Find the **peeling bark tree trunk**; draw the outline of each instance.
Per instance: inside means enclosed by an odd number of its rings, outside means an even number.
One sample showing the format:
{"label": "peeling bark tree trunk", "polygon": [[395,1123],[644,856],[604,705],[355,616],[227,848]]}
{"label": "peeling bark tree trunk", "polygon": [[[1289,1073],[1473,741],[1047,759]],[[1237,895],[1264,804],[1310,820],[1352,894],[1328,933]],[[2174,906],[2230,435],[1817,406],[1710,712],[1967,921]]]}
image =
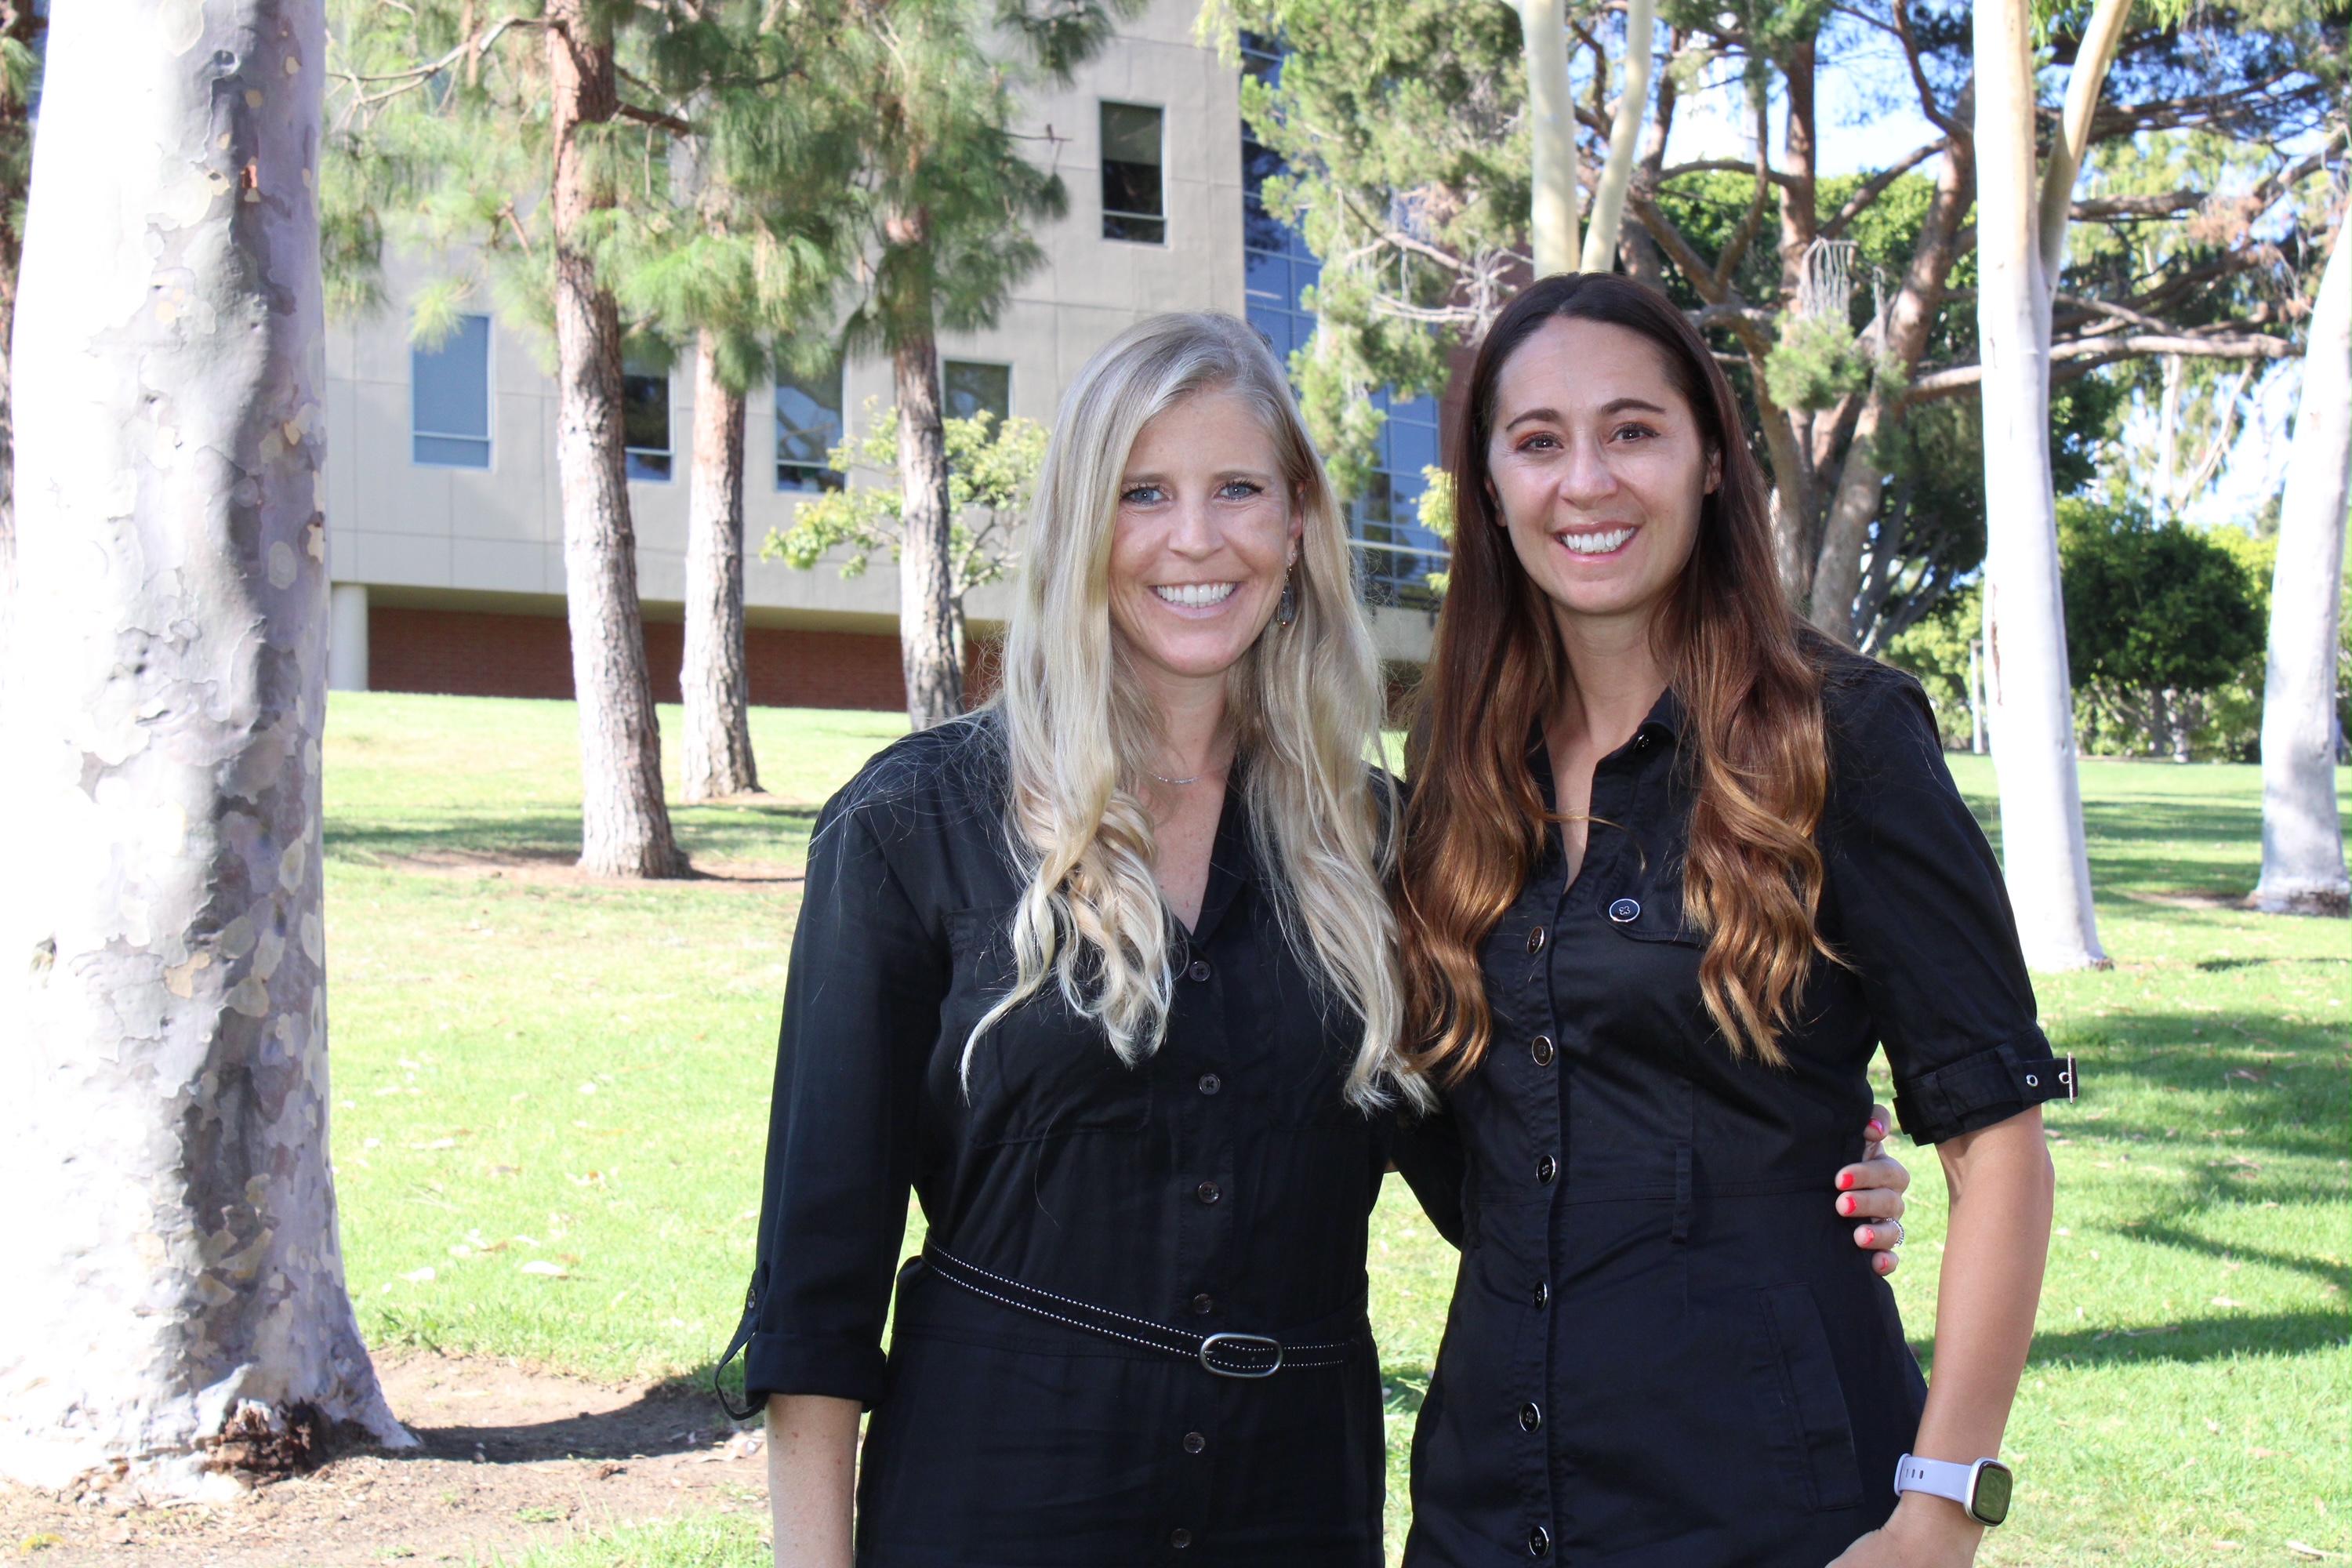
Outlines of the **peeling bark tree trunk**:
{"label": "peeling bark tree trunk", "polygon": [[[23,241],[16,225],[16,207],[26,194],[20,188],[0,190],[0,657],[5,657],[15,584],[16,540],[12,366],[11,356]],[[0,35],[30,48],[47,23],[31,0],[0,0]],[[29,104],[13,97],[0,102],[0,140],[10,148],[30,140]]]}
{"label": "peeling bark tree trunk", "polygon": [[1596,189],[1581,256],[1583,271],[1612,271],[1619,247],[1622,214],[1636,157],[1637,143],[1645,122],[1654,56],[1655,0],[1627,0],[1627,42],[1621,100],[1613,119],[1605,164]]}
{"label": "peeling bark tree trunk", "polygon": [[698,333],[681,685],[685,710],[684,795],[690,803],[755,792],[759,787],[748,724],[748,679],[744,625],[743,500],[746,395],[723,384],[719,372],[717,334],[707,329]]}
{"label": "peeling bark tree trunk", "polygon": [[1989,540],[1984,580],[1986,668],[1991,737],[2000,790],[2005,876],[2025,955],[2036,969],[2063,970],[2105,964],[2096,933],[2080,799],[2049,452],[2047,286],[2043,278],[2035,173],[2035,101],[2027,0],[1974,0],[1974,37],[1978,99],[1975,135],[1979,181],[1979,331]]}
{"label": "peeling bark tree trunk", "polygon": [[326,34],[320,0],[222,0],[160,10],[136,0],[78,0],[55,11],[18,338],[23,504],[19,657],[8,662],[0,807],[18,827],[0,908],[0,1095],[10,1110],[0,1173],[15,1217],[0,1310],[0,1475],[56,1489],[92,1471],[153,1498],[220,1494],[244,1463],[286,1464],[343,1422],[388,1445],[411,1446],[383,1399],[345,1290],[330,1162],[319,739],[324,714],[329,592],[320,484],[323,308],[314,197]]}
{"label": "peeling bark tree trunk", "polygon": [[1817,628],[1849,647],[1856,645],[1864,628],[1854,617],[1854,605],[1861,587],[1861,562],[1871,522],[1879,514],[1885,471],[1875,459],[1879,443],[1900,427],[1905,386],[1917,366],[1940,305],[1955,254],[1958,226],[1974,197],[1973,151],[1963,138],[1954,136],[1944,156],[1922,232],[1900,291],[1889,310],[1881,366],[1874,370],[1872,386],[1861,411],[1825,522],[1811,594],[1811,616]]}
{"label": "peeling bark tree trunk", "polygon": [[1531,245],[1536,277],[1576,271],[1579,260],[1579,213],[1574,110],[1561,0],[1516,0],[1523,31],[1531,156]]}
{"label": "peeling bark tree trunk", "polygon": [[622,336],[615,300],[601,285],[579,237],[592,212],[611,203],[582,143],[583,125],[611,121],[619,110],[609,25],[592,0],[550,0],[546,35],[552,110],[555,335],[558,357],[556,454],[563,517],[568,618],[581,736],[583,801],[582,869],[608,877],[664,878],[683,872],[663,796],[658,730],[645,656],[631,514],[626,493],[622,404]]}
{"label": "peeling bark tree trunk", "polygon": [[[902,526],[899,562],[902,668],[910,725],[919,731],[962,712],[962,672],[954,615],[949,476],[944,447],[942,402],[936,340],[929,326],[929,300],[909,308],[893,353],[902,503]],[[919,215],[896,217],[889,237],[894,244],[920,244],[926,237]]]}
{"label": "peeling bark tree trunk", "polygon": [[2352,908],[2334,778],[2337,736],[2335,695],[2347,501],[2352,501],[2352,209],[2347,210],[2323,277],[2310,331],[2282,513],[2269,632],[2262,744],[2264,793],[2263,873],[2252,901],[2265,912],[2346,915]]}

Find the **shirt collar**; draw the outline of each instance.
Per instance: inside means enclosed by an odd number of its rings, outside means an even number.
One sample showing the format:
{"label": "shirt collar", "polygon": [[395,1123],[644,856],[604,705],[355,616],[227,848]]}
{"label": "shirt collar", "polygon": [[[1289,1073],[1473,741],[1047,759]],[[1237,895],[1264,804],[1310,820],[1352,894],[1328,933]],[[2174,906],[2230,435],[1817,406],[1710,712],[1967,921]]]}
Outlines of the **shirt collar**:
{"label": "shirt collar", "polygon": [[[1688,726],[1687,710],[1671,686],[1664,691],[1627,744],[1602,760],[1603,763],[1625,752],[1645,733],[1671,744],[1678,741],[1681,731]],[[1531,726],[1525,759],[1537,784],[1548,815],[1559,809],[1543,725],[1539,716]]]}

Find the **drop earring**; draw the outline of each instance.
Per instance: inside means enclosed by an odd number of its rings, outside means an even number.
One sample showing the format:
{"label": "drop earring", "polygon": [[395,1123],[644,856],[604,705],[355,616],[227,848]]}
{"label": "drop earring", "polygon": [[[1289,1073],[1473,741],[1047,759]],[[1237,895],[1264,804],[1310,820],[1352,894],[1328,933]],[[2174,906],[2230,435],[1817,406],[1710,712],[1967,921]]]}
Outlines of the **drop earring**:
{"label": "drop earring", "polygon": [[1284,587],[1278,603],[1276,619],[1277,626],[1286,628],[1292,625],[1297,618],[1297,604],[1293,573],[1286,570]]}

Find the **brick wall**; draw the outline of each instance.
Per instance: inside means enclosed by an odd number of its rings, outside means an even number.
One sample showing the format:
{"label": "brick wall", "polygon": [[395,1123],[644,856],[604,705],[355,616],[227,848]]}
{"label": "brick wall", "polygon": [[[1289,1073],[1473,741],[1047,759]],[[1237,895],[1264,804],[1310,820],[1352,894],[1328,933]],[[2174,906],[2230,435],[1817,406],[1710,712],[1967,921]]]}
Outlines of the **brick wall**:
{"label": "brick wall", "polygon": [[[466,695],[569,699],[572,694],[568,625],[556,616],[372,606],[369,614],[370,687],[378,690]],[[751,627],[745,634],[751,701],[756,705],[898,710],[906,705],[898,640],[893,635]],[[683,627],[677,623],[648,623],[644,630],[655,695],[659,702],[678,702]],[[993,646],[973,639],[967,660],[967,699],[978,703],[994,689]]]}

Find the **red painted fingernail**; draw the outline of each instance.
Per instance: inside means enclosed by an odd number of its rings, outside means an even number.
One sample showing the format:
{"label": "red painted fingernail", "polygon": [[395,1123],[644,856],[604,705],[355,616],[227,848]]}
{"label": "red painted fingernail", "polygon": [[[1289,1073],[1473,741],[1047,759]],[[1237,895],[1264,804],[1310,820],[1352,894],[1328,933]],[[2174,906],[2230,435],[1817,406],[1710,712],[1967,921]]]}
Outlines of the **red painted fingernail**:
{"label": "red painted fingernail", "polygon": [[1841,1191],[1850,1189],[1853,1184],[1853,1178],[1851,1173],[1840,1172],[1838,1178],[1838,1184]]}
{"label": "red painted fingernail", "polygon": [[1853,1200],[1849,1197],[1842,1197],[1838,1203],[1839,1212],[1843,1215],[1852,1215],[1854,1211]]}
{"label": "red painted fingernail", "polygon": [[1885,1126],[1874,1117],[1867,1123],[1867,1129],[1874,1140],[1883,1135]]}

